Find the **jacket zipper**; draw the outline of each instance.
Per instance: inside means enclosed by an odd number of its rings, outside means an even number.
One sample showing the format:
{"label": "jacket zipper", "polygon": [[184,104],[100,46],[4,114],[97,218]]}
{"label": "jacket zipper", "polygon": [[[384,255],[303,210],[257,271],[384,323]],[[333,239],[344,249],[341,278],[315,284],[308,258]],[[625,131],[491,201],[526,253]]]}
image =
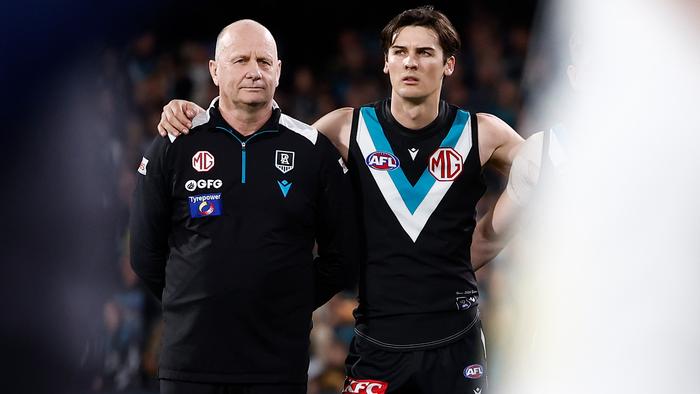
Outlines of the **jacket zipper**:
{"label": "jacket zipper", "polygon": [[241,183],[246,183],[246,163],[247,161],[246,146],[249,141],[256,136],[265,133],[273,132],[276,130],[267,130],[258,132],[254,134],[249,137],[243,142],[237,135],[233,133],[233,131],[223,127],[217,126],[218,129],[221,129],[227,132],[237,140],[241,145]]}

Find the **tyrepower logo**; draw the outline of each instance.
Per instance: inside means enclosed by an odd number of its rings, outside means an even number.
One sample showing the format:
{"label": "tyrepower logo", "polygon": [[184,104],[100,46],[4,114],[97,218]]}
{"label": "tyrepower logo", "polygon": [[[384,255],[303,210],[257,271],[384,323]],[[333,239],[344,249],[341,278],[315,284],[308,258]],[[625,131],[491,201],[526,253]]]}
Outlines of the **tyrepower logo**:
{"label": "tyrepower logo", "polygon": [[393,170],[399,167],[399,159],[390,153],[384,152],[372,152],[366,159],[366,163],[369,167],[377,170],[381,170],[385,171],[389,170]]}
{"label": "tyrepower logo", "polygon": [[365,394],[385,394],[389,384],[385,382],[373,380],[355,380],[348,377],[345,381],[344,388],[342,393]]}
{"label": "tyrepower logo", "polygon": [[439,181],[453,181],[462,172],[463,166],[463,161],[461,155],[452,148],[445,148],[444,147],[436,150],[429,158],[429,169],[432,175]]}
{"label": "tyrepower logo", "polygon": [[206,151],[197,151],[192,158],[192,165],[195,170],[199,172],[206,172],[210,170],[214,167],[215,161],[214,156],[210,152]]}
{"label": "tyrepower logo", "polygon": [[190,212],[192,218],[197,218],[211,216],[217,216],[221,215],[221,193],[217,193],[213,194],[208,194],[188,197]]}
{"label": "tyrepower logo", "polygon": [[463,374],[465,378],[472,379],[477,379],[481,377],[483,375],[484,371],[482,365],[478,364],[473,364],[468,366],[464,369]]}

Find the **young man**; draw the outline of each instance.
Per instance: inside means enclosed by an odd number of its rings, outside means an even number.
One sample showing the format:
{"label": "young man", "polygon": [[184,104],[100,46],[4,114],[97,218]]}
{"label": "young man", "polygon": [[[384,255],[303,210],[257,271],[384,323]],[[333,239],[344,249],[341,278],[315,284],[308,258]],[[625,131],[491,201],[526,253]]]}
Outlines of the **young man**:
{"label": "young man", "polygon": [[[244,393],[257,394],[306,394],[311,312],[343,287],[345,276],[340,245],[339,210],[344,194],[344,165],[330,141],[311,127],[289,117],[273,106],[273,96],[279,80],[281,67],[274,38],[265,27],[251,20],[240,20],[223,29],[218,38],[215,59],[209,63],[212,78],[221,95],[194,122],[193,134],[185,138],[156,138],[143,159],[133,202],[131,227],[132,267],[162,303],[165,327],[160,358],[161,393],[184,394]],[[315,239],[320,257],[311,259]]]}
{"label": "young man", "polygon": [[[391,98],[359,108],[342,108],[328,114],[313,124],[332,141],[347,161],[360,204],[365,257],[360,269],[359,306],[356,312],[356,332],[346,364],[347,378],[343,393],[483,393],[487,385],[484,341],[479,318],[475,268],[492,258],[502,245],[500,237],[506,231],[499,220],[499,205],[508,195],[502,194],[494,212],[490,212],[477,226],[475,206],[485,189],[481,174],[483,166],[487,164],[506,174],[522,140],[507,124],[494,116],[463,111],[440,100],[443,79],[453,73],[460,42],[455,29],[445,16],[428,6],[405,11],[394,18],[382,31],[382,43],[385,54],[384,72],[389,75],[392,86]],[[187,101],[172,101],[166,107],[158,131],[174,133],[185,128],[191,115],[201,110]],[[479,244],[470,249],[473,234]]]}

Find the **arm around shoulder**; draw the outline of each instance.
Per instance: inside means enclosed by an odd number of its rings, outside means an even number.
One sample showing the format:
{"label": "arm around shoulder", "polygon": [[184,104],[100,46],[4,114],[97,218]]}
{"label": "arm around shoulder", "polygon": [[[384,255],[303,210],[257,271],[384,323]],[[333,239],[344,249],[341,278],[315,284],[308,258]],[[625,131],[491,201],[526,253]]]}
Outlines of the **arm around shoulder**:
{"label": "arm around shoulder", "polygon": [[348,156],[353,113],[355,111],[350,107],[345,107],[333,111],[325,115],[315,122],[312,126],[327,137],[341,154],[342,158],[347,161]]}

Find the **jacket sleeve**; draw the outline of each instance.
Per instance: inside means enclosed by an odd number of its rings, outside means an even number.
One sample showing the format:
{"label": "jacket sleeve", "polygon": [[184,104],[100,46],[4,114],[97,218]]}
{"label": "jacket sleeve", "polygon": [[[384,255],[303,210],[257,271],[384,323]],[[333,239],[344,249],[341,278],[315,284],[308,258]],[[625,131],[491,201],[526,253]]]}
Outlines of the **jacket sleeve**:
{"label": "jacket sleeve", "polygon": [[167,187],[168,183],[167,179],[169,175],[166,164],[166,158],[170,142],[167,138],[156,137],[142,160],[138,170],[136,186],[132,201],[130,219],[130,235],[131,265],[134,271],[156,297],[161,300],[165,282],[165,267],[169,254],[168,238],[170,233],[171,201],[170,192]]}
{"label": "jacket sleeve", "polygon": [[348,170],[339,154],[330,142],[319,134],[319,148],[322,148],[321,185],[316,222],[317,233],[316,240],[318,247],[318,257],[314,260],[315,290],[315,307],[322,305],[341,290],[352,288],[356,274],[357,259],[353,252],[357,250],[356,243],[356,225],[355,199]]}

